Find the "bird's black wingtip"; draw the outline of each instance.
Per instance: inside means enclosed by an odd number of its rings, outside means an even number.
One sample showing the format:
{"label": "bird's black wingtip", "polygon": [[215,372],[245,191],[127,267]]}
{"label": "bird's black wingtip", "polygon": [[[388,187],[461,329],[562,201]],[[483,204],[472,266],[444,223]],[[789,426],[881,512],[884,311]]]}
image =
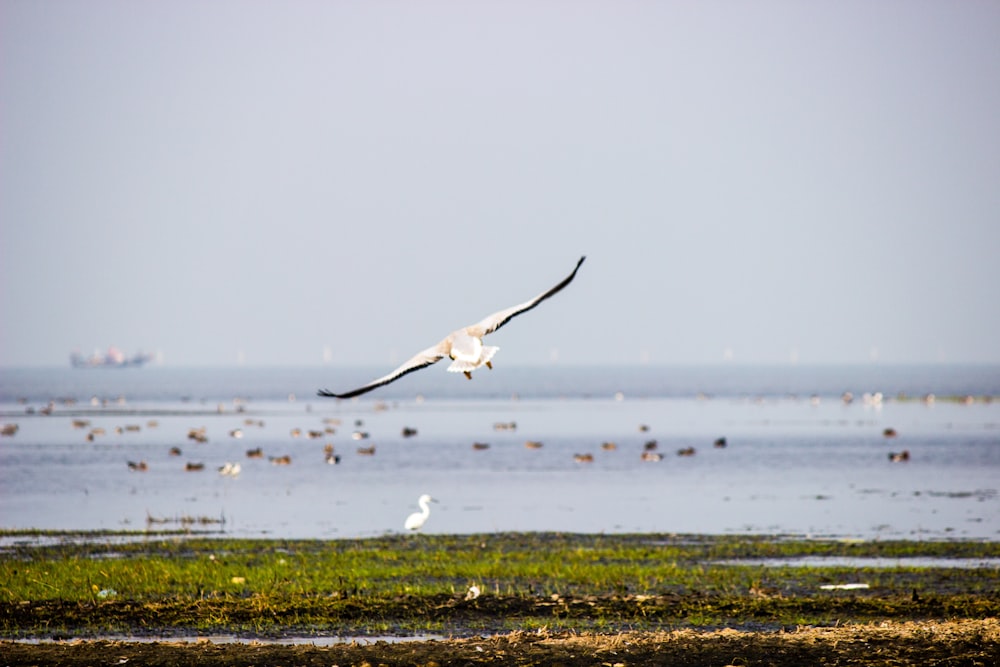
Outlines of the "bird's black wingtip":
{"label": "bird's black wingtip", "polygon": [[325,389],[321,389],[317,391],[317,395],[321,397],[336,398],[340,398],[341,396],[330,391]]}

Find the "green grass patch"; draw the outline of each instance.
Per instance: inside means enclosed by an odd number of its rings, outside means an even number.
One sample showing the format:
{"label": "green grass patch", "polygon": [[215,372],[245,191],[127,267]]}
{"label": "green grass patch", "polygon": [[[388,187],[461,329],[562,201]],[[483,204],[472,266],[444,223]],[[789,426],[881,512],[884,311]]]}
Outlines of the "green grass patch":
{"label": "green grass patch", "polygon": [[[719,564],[723,560],[814,556],[999,558],[1000,544],[979,542],[844,542],[755,537],[525,534],[462,536],[400,536],[338,541],[217,539],[159,534],[124,540],[118,535],[39,546],[11,546],[0,555],[0,634],[5,637],[107,633],[238,632],[260,634],[295,632],[358,635],[434,632],[462,634],[530,628],[600,630],[655,629],[691,626],[779,627],[886,619],[983,618],[1000,614],[1000,570],[902,566],[890,568],[776,567]],[[820,585],[864,581],[870,588],[859,591],[821,591]],[[481,592],[474,600],[467,594],[472,585]]]}

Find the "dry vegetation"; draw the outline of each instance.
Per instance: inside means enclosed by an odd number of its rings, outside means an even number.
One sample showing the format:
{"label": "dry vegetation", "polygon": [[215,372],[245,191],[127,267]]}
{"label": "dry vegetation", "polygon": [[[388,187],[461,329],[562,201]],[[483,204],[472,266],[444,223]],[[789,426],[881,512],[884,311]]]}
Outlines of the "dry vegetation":
{"label": "dry vegetation", "polygon": [[632,632],[607,635],[535,632],[517,632],[484,638],[394,643],[383,642],[312,646],[255,643],[227,644],[176,642],[136,643],[79,640],[31,645],[5,642],[0,647],[7,665],[92,665],[105,664],[178,665],[368,665],[483,665],[646,666],[769,665],[773,666],[834,665],[896,666],[901,665],[994,666],[1000,663],[1000,625],[995,619],[948,622],[912,622],[757,632],[731,630],[703,631],[688,629],[665,632]]}

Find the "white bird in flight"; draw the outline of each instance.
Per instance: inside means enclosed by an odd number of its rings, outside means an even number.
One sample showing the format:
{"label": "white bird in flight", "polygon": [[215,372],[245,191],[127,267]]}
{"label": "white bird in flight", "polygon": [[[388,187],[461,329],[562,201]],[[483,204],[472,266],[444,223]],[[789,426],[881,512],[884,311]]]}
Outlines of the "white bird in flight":
{"label": "white bird in flight", "polygon": [[417,500],[422,512],[416,512],[408,516],[404,524],[405,530],[415,531],[420,529],[429,517],[430,513],[429,502],[438,502],[429,495],[424,494]]}
{"label": "white bird in flight", "polygon": [[491,314],[479,322],[453,332],[436,345],[422,351],[388,374],[356,389],[343,393],[335,393],[324,389],[318,391],[318,396],[342,398],[351,398],[388,384],[407,374],[433,364],[447,356],[453,360],[447,370],[451,372],[463,372],[468,379],[472,377],[471,372],[484,365],[492,369],[491,360],[499,348],[494,346],[484,346],[482,337],[496,331],[514,317],[535,307],[567,286],[574,278],[585,257],[581,257],[571,274],[554,287],[526,302]]}

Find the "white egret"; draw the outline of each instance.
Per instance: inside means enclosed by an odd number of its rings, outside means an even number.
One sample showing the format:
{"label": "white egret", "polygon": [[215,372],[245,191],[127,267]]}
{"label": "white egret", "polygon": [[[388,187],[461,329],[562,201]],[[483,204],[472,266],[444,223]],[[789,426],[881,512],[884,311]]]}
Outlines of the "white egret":
{"label": "white egret", "polygon": [[421,508],[421,512],[416,512],[409,515],[404,524],[404,529],[412,531],[417,531],[424,525],[430,514],[429,502],[438,502],[427,494],[422,494],[418,500],[418,504]]}

